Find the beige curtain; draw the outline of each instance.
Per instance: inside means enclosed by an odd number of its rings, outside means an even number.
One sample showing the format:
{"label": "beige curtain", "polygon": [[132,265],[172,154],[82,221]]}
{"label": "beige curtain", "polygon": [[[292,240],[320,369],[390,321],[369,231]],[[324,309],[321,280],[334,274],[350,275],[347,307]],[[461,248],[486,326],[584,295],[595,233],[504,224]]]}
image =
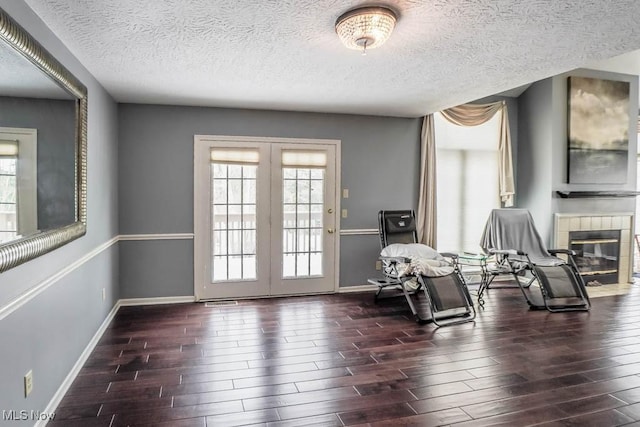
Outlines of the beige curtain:
{"label": "beige curtain", "polygon": [[[496,113],[500,112],[500,133],[498,145],[499,159],[499,192],[504,207],[512,207],[515,193],[513,174],[512,155],[507,106],[505,100],[493,103],[485,104],[466,104],[441,111],[442,115],[450,122],[460,126],[475,126],[483,124],[492,118]],[[436,151],[435,134],[433,115],[429,115],[424,118],[422,131],[421,148],[421,174],[417,224],[419,241],[434,248],[436,244],[436,186],[435,155]]]}
{"label": "beige curtain", "polygon": [[421,135],[421,159],[419,201],[418,203],[417,222],[418,241],[431,247],[435,248],[436,244],[436,203],[437,199],[436,186],[436,171],[435,167],[436,163],[435,130],[433,113],[424,117]]}

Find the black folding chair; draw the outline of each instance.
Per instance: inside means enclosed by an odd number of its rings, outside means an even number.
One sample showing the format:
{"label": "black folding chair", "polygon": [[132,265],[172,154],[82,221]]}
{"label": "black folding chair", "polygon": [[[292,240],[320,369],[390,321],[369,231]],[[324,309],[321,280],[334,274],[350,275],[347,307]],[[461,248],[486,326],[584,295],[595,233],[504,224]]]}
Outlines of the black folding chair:
{"label": "black folding chair", "polygon": [[[395,288],[401,290],[417,323],[432,322],[438,326],[443,326],[473,321],[476,315],[473,303],[462,274],[455,263],[451,263],[450,273],[445,275],[433,276],[418,274],[405,274],[404,269],[413,261],[409,256],[380,256],[384,279],[370,279],[369,283],[379,286],[375,296],[376,302],[380,298],[382,291],[388,288]],[[378,222],[381,247],[383,251],[397,244],[403,245],[417,243],[417,237],[415,215],[411,209],[400,211],[380,211],[378,215]],[[419,314],[413,299],[419,296],[421,289],[427,301],[430,313],[425,316]],[[414,282],[416,286],[411,286],[409,282]],[[432,249],[422,245],[426,248],[435,253]]]}

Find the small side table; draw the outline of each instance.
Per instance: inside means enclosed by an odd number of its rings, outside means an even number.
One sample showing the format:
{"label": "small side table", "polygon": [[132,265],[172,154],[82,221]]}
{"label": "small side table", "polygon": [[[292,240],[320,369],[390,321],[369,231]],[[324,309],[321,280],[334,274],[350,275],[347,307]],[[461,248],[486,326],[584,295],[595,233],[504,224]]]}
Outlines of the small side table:
{"label": "small side table", "polygon": [[477,294],[478,302],[480,306],[484,306],[483,294],[489,283],[490,274],[487,269],[487,261],[489,257],[487,255],[467,252],[461,252],[456,254],[455,261],[461,274],[463,274],[462,266],[470,266],[479,268],[481,277],[480,284]]}

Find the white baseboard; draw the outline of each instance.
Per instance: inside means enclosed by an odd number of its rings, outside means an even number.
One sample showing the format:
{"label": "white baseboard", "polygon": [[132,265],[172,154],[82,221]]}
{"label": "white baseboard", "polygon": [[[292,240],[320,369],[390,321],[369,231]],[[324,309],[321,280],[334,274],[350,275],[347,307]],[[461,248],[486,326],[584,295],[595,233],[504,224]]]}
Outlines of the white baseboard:
{"label": "white baseboard", "polygon": [[[196,301],[194,296],[179,296],[177,297],[138,298],[128,299],[122,299],[117,301],[81,354],[69,373],[64,380],[50,401],[43,413],[50,414],[54,412],[69,389],[94,349],[118,311],[120,307],[125,306],[164,304],[186,303]],[[34,427],[42,427],[47,424],[47,420],[39,420]]]}
{"label": "white baseboard", "polygon": [[[84,365],[116,314],[120,306],[119,302],[117,302],[108,314],[94,335],[85,348],[67,376],[66,377],[50,401],[43,413],[46,414],[53,414],[80,371]],[[35,427],[45,426],[47,424],[47,420],[39,420],[35,425]]]}
{"label": "white baseboard", "polygon": [[173,297],[158,297],[140,298],[122,299],[118,301],[119,306],[133,306],[146,305],[167,304],[190,303],[195,302],[196,300],[195,296],[175,296]]}
{"label": "white baseboard", "polygon": [[367,284],[367,285],[350,286],[346,287],[342,287],[338,288],[338,293],[350,293],[361,292],[376,291],[378,288],[378,286],[372,285]]}

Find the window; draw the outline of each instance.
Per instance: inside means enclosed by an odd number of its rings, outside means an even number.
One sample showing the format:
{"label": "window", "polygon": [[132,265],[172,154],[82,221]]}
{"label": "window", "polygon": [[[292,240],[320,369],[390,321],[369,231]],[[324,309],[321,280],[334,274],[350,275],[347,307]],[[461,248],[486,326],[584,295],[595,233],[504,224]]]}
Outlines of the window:
{"label": "window", "polygon": [[439,251],[466,251],[475,252],[479,251],[479,242],[486,221],[492,209],[500,207],[498,176],[499,155],[498,149],[500,117],[498,113],[491,119],[482,125],[470,127],[459,126],[449,122],[440,113],[434,114],[435,123],[437,159],[437,246]]}
{"label": "window", "polygon": [[0,140],[0,243],[6,242],[15,239],[18,233],[17,202],[18,198],[17,191],[18,141],[12,140]]}

